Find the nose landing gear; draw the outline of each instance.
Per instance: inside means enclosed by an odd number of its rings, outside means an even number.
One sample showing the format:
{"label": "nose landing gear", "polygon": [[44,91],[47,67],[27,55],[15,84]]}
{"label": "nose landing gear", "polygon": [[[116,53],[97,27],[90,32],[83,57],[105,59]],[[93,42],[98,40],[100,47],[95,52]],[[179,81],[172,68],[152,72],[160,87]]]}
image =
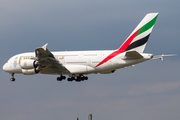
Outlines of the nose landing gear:
{"label": "nose landing gear", "polygon": [[12,78],[10,79],[13,83],[15,81],[14,74],[15,73],[10,74],[12,75]]}

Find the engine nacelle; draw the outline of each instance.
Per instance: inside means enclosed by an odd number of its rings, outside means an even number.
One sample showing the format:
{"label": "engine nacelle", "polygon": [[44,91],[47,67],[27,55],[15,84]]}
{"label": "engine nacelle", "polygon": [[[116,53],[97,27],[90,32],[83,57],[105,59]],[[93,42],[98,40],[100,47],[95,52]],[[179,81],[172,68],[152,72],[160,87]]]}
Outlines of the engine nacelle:
{"label": "engine nacelle", "polygon": [[37,72],[40,72],[35,69],[22,69],[22,73],[26,75],[33,75],[39,73]]}
{"label": "engine nacelle", "polygon": [[27,60],[21,60],[20,65],[21,68],[24,69],[32,69],[36,67],[38,65],[35,65],[36,61],[29,59],[25,59]]}

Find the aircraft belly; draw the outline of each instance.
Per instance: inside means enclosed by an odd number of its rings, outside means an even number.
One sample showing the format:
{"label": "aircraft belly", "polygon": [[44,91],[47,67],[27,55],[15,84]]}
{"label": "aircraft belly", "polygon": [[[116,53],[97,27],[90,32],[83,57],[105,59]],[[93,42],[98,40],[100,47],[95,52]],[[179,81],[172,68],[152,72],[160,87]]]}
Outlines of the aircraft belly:
{"label": "aircraft belly", "polygon": [[123,62],[118,63],[117,67],[118,66],[119,66],[118,70],[120,68],[124,68],[125,67],[130,66],[143,62],[147,60],[148,59],[141,58],[140,59],[132,60],[122,60]]}
{"label": "aircraft belly", "polygon": [[137,64],[145,61],[149,59],[139,58],[141,59],[131,60],[118,60],[120,61],[116,60],[115,60],[108,62],[101,66],[97,68],[96,67],[96,71],[100,72],[98,73],[103,73],[105,70],[105,72],[108,71],[109,73],[113,73],[111,71],[117,70],[118,69],[123,68]]}
{"label": "aircraft belly", "polygon": [[86,74],[90,73],[95,72],[95,69],[92,67],[84,65],[65,65],[65,67],[69,70],[71,74]]}

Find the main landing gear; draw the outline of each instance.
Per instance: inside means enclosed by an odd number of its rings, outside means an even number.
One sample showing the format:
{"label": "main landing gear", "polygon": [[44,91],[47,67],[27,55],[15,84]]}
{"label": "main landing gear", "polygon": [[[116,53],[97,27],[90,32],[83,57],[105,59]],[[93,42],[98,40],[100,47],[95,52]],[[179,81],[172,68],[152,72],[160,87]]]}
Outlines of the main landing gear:
{"label": "main landing gear", "polygon": [[61,81],[67,78],[65,77],[67,76],[62,76],[62,75],[59,77],[57,77],[57,81]]}
{"label": "main landing gear", "polygon": [[[81,75],[76,77],[74,76],[67,78],[68,81],[73,81],[73,80],[77,82],[82,82],[80,81],[88,80],[88,77],[86,76]],[[60,77],[57,77],[57,81],[61,81],[66,79],[66,76],[61,75]],[[11,74],[12,78],[10,79],[13,83],[15,81],[14,74],[14,73]]]}
{"label": "main landing gear", "polygon": [[82,82],[80,81],[88,80],[88,77],[86,76],[80,76],[76,77],[71,77],[66,80],[70,81],[74,81],[73,80],[77,82]]}
{"label": "main landing gear", "polygon": [[[80,81],[88,80],[88,77],[87,76],[83,76],[81,75],[76,77],[74,76],[67,78],[67,82],[68,81],[72,82],[73,80],[77,82],[82,82]],[[60,77],[57,77],[57,81],[61,81],[65,79],[66,79],[66,77],[61,75]]]}
{"label": "main landing gear", "polygon": [[15,73],[10,74],[12,75],[12,78],[10,79],[13,83],[15,81],[14,74]]}

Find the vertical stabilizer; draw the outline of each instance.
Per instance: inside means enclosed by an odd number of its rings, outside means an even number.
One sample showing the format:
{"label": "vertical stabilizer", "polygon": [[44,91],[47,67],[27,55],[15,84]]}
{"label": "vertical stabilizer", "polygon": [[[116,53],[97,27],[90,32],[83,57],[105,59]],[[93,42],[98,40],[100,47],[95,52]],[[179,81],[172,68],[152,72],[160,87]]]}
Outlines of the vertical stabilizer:
{"label": "vertical stabilizer", "polygon": [[158,16],[158,13],[150,13],[148,14],[147,14],[134,30],[122,45],[119,49],[119,51],[123,52],[126,51],[136,51],[140,53],[144,53],[143,52],[147,43],[149,37],[151,33],[154,26],[156,20]]}
{"label": "vertical stabilizer", "polygon": [[158,13],[151,13],[147,14],[139,24],[130,35],[126,40],[121,46],[120,48],[116,50],[108,56],[97,65],[95,66],[97,67],[101,65],[109,60],[123,52],[135,51],[139,53],[143,53],[144,50],[147,43],[149,37],[151,33],[154,26],[156,20],[158,16]]}

